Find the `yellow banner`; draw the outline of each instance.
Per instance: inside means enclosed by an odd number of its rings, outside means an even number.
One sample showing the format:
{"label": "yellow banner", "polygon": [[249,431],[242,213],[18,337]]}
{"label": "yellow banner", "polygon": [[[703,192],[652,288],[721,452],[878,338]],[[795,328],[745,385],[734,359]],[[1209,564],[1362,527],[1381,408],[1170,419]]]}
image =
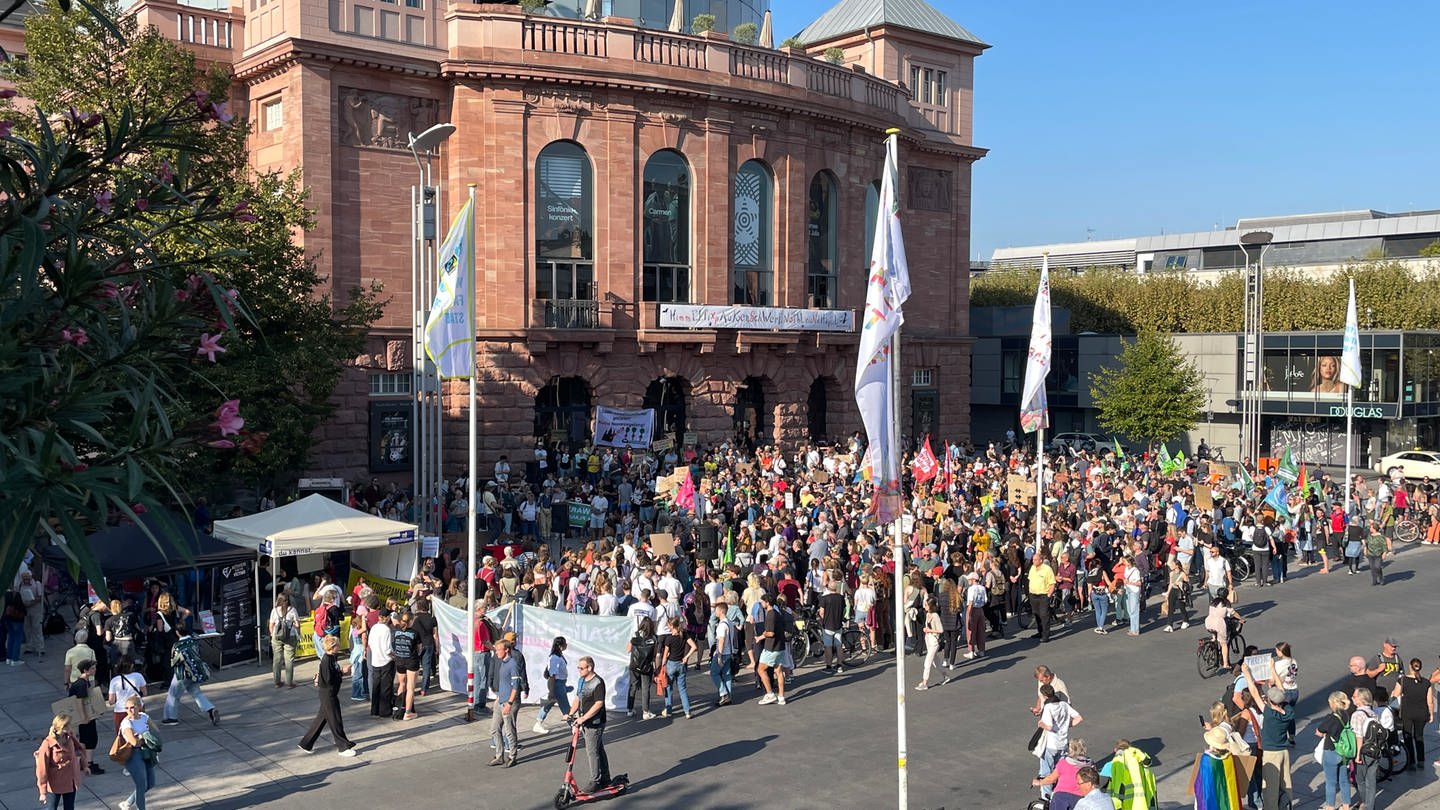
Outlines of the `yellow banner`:
{"label": "yellow banner", "polygon": [[409,588],[408,584],[375,576],[352,566],[349,575],[346,592],[346,597],[354,591],[362,577],[372,590],[381,599],[382,607],[386,599],[393,599],[401,606],[408,604],[407,592]]}
{"label": "yellow banner", "polygon": [[[300,639],[296,646],[296,659],[318,657],[314,637],[314,623],[313,614],[302,618],[300,622]],[[350,647],[350,637],[349,630],[351,617],[347,616],[341,622],[339,634],[339,639],[342,651],[348,651]]]}

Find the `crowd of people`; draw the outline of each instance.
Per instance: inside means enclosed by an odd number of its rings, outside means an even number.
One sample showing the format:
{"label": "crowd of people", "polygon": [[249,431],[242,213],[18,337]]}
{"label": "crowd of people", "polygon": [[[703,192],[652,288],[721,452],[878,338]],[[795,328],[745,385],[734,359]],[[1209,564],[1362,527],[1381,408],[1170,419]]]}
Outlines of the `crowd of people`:
{"label": "crowd of people", "polygon": [[[1050,642],[1057,622],[1092,622],[1096,634],[1186,628],[1203,590],[1206,628],[1216,632],[1227,666],[1243,667],[1228,653],[1239,557],[1250,563],[1256,587],[1283,586],[1293,566],[1319,566],[1320,573],[1367,568],[1382,585],[1394,521],[1431,498],[1428,482],[1354,480],[1348,503],[1341,485],[1324,475],[1286,499],[1272,495],[1284,482],[1254,469],[1161,468],[1155,461],[1110,452],[1050,454],[1041,492],[1015,485],[1035,480],[1033,449],[945,445],[924,481],[907,474],[904,563],[897,567],[889,538],[869,522],[863,442],[857,437],[833,446],[803,445],[790,452],[723,445],[700,452],[633,453],[623,448],[553,449],[539,443],[522,472],[501,457],[480,486],[476,510],[490,550],[477,564],[475,645],[476,709],[491,712],[492,764],[509,767],[520,761],[520,728],[544,735],[552,709],[586,721],[593,788],[606,784],[604,680],[568,656],[564,638],[548,639],[543,705],[532,726],[520,724],[521,700],[532,691],[518,646],[485,615],[509,602],[633,620],[625,714],[643,721],[694,713],[686,671],[708,669],[717,708],[730,705],[747,678],[762,705],[785,706],[796,667],[790,641],[808,621],[820,628],[821,673],[844,676],[839,639],[855,630],[866,648],[889,651],[899,644],[921,659],[919,690],[987,655],[987,644],[1029,626],[1042,644]],[[467,560],[454,548],[424,562],[404,599],[382,599],[363,583],[347,594],[328,577],[294,577],[275,598],[269,621],[276,688],[292,687],[300,616],[314,615],[321,705],[301,747],[309,752],[327,725],[342,755],[355,754],[340,717],[341,679],[351,677],[351,700],[369,703],[372,716],[413,720],[435,676],[437,629],[428,607],[434,598],[467,608]],[[1122,740],[1103,772],[1088,773],[1088,751],[1068,736],[1082,721],[1062,684],[1044,683],[1037,690],[1037,785],[1079,808],[1092,790],[1144,790],[1145,755]],[[1279,726],[1292,727],[1296,685],[1280,661],[1272,684],[1237,671],[1237,711],[1211,715],[1213,724],[1267,754],[1265,720],[1274,708]],[[147,665],[150,646],[183,645],[183,617],[155,621],[167,611],[147,594],[143,605],[120,603],[108,611],[135,616],[129,657]],[[354,489],[355,506],[397,517],[414,516],[404,490],[373,483]],[[437,508],[448,529],[459,530],[468,511],[464,475],[447,484]],[[190,667],[164,677],[174,701],[187,692],[207,708]],[[112,616],[96,623],[108,665],[121,637],[105,629]],[[339,634],[343,615],[350,614],[350,659],[340,660]],[[688,469],[689,487],[657,486],[657,478]],[[1257,789],[1265,789],[1275,752],[1257,772]],[[656,532],[672,534],[674,552],[652,545]],[[579,673],[583,687],[572,704],[571,672]],[[1401,707],[1402,729],[1421,721]],[[574,503],[587,507],[580,525],[573,525]],[[1347,693],[1346,713],[1363,699]]]}

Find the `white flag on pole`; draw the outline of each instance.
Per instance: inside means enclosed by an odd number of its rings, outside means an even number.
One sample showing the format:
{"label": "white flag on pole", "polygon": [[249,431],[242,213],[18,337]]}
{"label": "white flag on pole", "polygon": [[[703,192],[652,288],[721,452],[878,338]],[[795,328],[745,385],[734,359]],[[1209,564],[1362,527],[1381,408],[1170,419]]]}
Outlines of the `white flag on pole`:
{"label": "white flag on pole", "polygon": [[876,494],[874,507],[876,519],[882,524],[892,522],[898,515],[900,507],[900,462],[897,437],[891,433],[898,429],[894,411],[891,375],[892,339],[903,322],[902,306],[910,293],[908,268],[899,219],[898,186],[898,135],[892,134],[887,140],[886,153],[858,355],[855,385],[856,400],[866,431]]}
{"label": "white flag on pole", "polygon": [[1361,384],[1360,352],[1354,282],[1352,278],[1349,283],[1349,293],[1346,320],[1343,337],[1341,363],[1339,378],[1342,383],[1358,388]]}
{"label": "white flag on pole", "polygon": [[474,291],[475,260],[473,230],[474,201],[472,196],[461,210],[440,248],[438,259],[440,271],[439,285],[424,330],[425,353],[434,362],[440,378],[469,378],[473,374],[475,354],[475,334],[472,299]]}
{"label": "white flag on pole", "polygon": [[1053,339],[1051,313],[1051,301],[1048,277],[1048,254],[1042,258],[1042,269],[1034,307],[1032,329],[1029,345],[1021,406],[1020,420],[1023,431],[1029,433],[1049,426],[1045,381],[1051,366],[1051,352]]}

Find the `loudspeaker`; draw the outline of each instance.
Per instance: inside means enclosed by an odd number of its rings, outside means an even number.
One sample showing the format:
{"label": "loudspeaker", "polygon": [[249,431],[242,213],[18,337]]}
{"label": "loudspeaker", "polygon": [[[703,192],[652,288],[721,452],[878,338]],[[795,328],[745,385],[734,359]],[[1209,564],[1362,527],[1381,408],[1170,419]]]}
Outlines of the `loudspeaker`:
{"label": "loudspeaker", "polygon": [[718,544],[719,530],[717,526],[710,524],[702,524],[697,527],[697,557],[702,560],[709,560],[718,556]]}

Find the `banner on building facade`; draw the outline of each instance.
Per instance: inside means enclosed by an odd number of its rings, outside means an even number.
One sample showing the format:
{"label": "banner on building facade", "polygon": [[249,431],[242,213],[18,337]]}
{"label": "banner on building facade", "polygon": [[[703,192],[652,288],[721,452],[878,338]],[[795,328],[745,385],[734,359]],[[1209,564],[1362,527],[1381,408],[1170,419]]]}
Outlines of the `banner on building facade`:
{"label": "banner on building facade", "polygon": [[654,409],[628,410],[597,406],[595,410],[594,442],[597,446],[622,447],[634,450],[648,450],[651,444],[654,425]]}
{"label": "banner on building facade", "polygon": [[850,310],[828,310],[770,307],[671,304],[661,304],[659,310],[659,327],[722,329],[781,330],[854,332],[854,313]]}

